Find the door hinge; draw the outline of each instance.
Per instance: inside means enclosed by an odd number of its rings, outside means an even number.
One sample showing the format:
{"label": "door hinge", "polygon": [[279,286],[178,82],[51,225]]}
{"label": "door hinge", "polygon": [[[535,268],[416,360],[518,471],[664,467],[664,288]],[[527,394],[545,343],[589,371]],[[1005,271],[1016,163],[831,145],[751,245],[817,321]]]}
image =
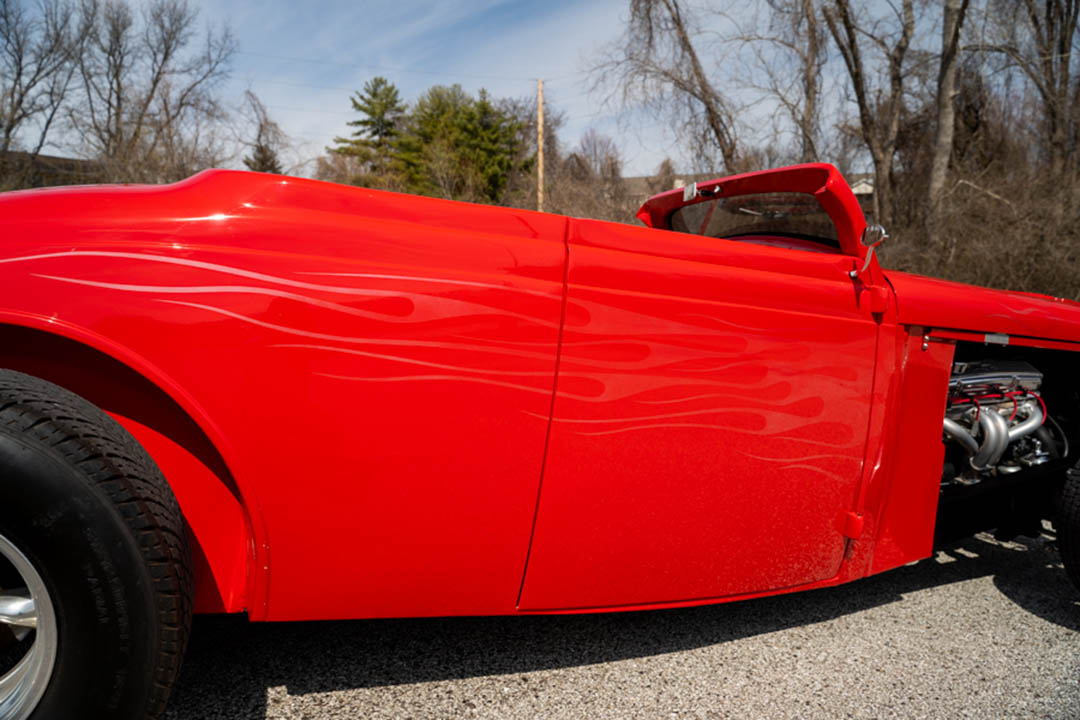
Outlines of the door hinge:
{"label": "door hinge", "polygon": [[888,309],[889,290],[885,287],[875,285],[869,288],[870,298],[871,312],[876,313],[883,313]]}
{"label": "door hinge", "polygon": [[842,535],[852,540],[856,540],[860,538],[862,534],[864,526],[864,516],[853,511],[848,511],[843,518],[843,526],[841,530]]}

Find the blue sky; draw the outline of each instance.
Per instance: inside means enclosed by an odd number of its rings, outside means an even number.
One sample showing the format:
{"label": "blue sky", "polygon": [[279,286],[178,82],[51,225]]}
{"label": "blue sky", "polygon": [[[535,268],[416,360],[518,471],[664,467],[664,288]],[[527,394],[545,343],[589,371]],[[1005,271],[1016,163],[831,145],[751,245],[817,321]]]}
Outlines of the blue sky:
{"label": "blue sky", "polygon": [[277,0],[226,0],[201,4],[201,19],[217,24],[227,20],[236,35],[239,50],[225,94],[236,103],[249,86],[268,107],[272,117],[297,142],[300,159],[314,158],[335,136],[348,132],[345,123],[356,116],[350,110],[349,95],[376,74],[395,82],[405,99],[412,100],[431,85],[459,83],[471,93],[483,87],[497,97],[521,97],[536,94],[535,78],[544,77],[548,105],[566,113],[567,123],[560,136],[566,145],[574,145],[587,128],[593,127],[613,137],[622,149],[626,174],[650,174],[665,155],[678,153],[673,139],[654,118],[638,118],[635,126],[620,126],[614,108],[603,107],[598,96],[589,93],[584,70],[599,46],[618,37],[627,13],[627,0],[523,2],[516,0],[452,0],[436,3],[402,0],[394,2],[345,2],[341,0],[316,0],[306,3]]}

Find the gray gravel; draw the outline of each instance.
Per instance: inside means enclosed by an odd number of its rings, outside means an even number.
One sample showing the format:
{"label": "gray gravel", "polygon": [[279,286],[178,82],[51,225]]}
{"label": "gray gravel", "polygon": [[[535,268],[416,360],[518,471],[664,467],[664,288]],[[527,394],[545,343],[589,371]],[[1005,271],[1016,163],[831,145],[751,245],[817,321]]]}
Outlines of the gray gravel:
{"label": "gray gravel", "polygon": [[742,718],[1080,718],[1080,593],[1069,584],[1058,558],[1045,539],[1002,545],[982,536],[954,545],[934,558],[847,586],[747,602],[680,610],[574,616],[255,624],[233,618],[197,618],[184,669],[166,716],[170,720],[240,719],[421,718]]}

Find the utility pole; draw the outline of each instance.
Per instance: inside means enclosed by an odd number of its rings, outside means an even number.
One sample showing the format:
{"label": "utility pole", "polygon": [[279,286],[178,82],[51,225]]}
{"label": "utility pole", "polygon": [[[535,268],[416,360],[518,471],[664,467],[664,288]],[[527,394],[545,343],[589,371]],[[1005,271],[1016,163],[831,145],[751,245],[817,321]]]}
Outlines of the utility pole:
{"label": "utility pole", "polygon": [[537,106],[537,134],[538,156],[538,176],[537,199],[537,210],[543,212],[544,188],[544,138],[543,134],[544,122],[543,99],[543,79],[538,77]]}

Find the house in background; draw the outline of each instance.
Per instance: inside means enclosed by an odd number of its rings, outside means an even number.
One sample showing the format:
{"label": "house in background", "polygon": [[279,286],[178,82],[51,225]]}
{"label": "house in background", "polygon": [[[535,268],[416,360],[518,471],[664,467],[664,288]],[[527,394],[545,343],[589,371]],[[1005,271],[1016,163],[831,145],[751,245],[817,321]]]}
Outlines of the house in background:
{"label": "house in background", "polygon": [[0,189],[6,190],[92,183],[99,181],[99,169],[97,163],[92,161],[15,151],[10,151],[0,155]]}
{"label": "house in background", "polygon": [[872,174],[866,173],[854,173],[847,176],[847,180],[864,214],[868,218],[872,217],[873,212],[874,178]]}

